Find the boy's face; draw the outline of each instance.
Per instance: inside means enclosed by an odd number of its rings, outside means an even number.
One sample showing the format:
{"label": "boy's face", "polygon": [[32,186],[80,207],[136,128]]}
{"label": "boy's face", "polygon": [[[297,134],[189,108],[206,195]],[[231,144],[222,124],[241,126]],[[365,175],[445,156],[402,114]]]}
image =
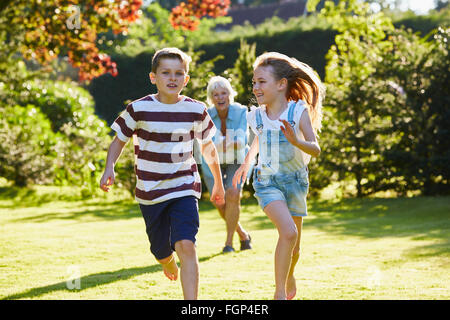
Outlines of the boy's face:
{"label": "boy's face", "polygon": [[155,73],[153,72],[150,73],[150,77],[151,83],[157,85],[158,93],[162,96],[173,97],[178,96],[181,91],[188,82],[190,77],[186,73],[185,68],[183,64],[179,59],[175,58],[162,58],[159,63],[159,65]]}

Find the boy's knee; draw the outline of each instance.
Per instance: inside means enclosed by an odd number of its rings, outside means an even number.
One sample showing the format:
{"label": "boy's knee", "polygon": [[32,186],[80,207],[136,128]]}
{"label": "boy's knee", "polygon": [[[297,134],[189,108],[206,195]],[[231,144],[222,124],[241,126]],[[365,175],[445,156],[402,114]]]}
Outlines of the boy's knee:
{"label": "boy's knee", "polygon": [[168,264],[173,259],[173,255],[171,253],[171,255],[165,258],[159,259],[157,259],[159,263],[164,264]]}
{"label": "boy's knee", "polygon": [[175,243],[175,249],[178,255],[189,256],[195,256],[196,252],[195,248],[195,244],[190,240],[180,240]]}

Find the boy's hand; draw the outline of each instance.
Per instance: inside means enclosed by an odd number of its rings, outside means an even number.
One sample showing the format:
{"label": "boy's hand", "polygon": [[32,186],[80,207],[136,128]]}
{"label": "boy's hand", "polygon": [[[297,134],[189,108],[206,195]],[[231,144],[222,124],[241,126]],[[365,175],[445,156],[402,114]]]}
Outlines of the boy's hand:
{"label": "boy's hand", "polygon": [[283,123],[284,127],[282,125],[280,128],[283,133],[287,139],[291,144],[295,146],[297,143],[297,137],[293,128],[288,121],[280,119],[281,122]]}
{"label": "boy's hand", "polygon": [[222,182],[219,187],[217,183],[214,183],[213,189],[212,192],[210,199],[210,201],[214,203],[218,206],[225,204],[225,193],[224,188]]}
{"label": "boy's hand", "polygon": [[237,189],[237,185],[244,182],[246,178],[248,173],[249,167],[246,163],[243,163],[238,169],[233,177],[232,183],[234,188]]}
{"label": "boy's hand", "polygon": [[103,191],[108,192],[110,188],[108,187],[114,184],[115,179],[115,175],[114,170],[110,170],[106,169],[100,181],[100,187]]}

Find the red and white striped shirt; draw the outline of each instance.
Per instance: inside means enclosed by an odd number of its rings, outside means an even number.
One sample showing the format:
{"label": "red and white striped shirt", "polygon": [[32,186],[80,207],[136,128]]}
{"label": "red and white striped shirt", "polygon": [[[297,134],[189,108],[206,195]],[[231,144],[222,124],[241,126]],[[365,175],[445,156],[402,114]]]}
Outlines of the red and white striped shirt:
{"label": "red and white striped shirt", "polygon": [[129,104],[125,110],[117,118],[111,127],[116,133],[119,139],[126,142],[133,136],[135,147],[135,168],[137,180],[135,192],[135,197],[138,202],[145,205],[149,205],[175,198],[192,195],[201,198],[201,180],[193,154],[193,143],[196,138],[200,144],[208,143],[214,136],[216,129],[206,109],[205,103],[183,96],[181,100],[174,104],[165,104],[158,101],[154,95],[148,95]]}

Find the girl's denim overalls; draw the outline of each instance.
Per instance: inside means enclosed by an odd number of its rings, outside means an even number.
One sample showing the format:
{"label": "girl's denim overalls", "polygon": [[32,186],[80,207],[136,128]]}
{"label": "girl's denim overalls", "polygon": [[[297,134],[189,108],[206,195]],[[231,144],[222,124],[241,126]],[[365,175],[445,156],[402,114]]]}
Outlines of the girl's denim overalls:
{"label": "girl's denim overalls", "polygon": [[[285,201],[292,216],[307,216],[306,197],[309,185],[307,168],[299,158],[302,151],[293,146],[287,139],[281,130],[276,130],[264,129],[261,113],[261,109],[256,109],[256,121],[259,140],[259,163],[254,172],[254,176],[253,187],[255,191],[255,195],[262,209],[272,201],[279,200]],[[294,112],[297,105],[304,108],[302,100],[297,103],[291,101],[288,105],[288,123],[295,129]]]}

